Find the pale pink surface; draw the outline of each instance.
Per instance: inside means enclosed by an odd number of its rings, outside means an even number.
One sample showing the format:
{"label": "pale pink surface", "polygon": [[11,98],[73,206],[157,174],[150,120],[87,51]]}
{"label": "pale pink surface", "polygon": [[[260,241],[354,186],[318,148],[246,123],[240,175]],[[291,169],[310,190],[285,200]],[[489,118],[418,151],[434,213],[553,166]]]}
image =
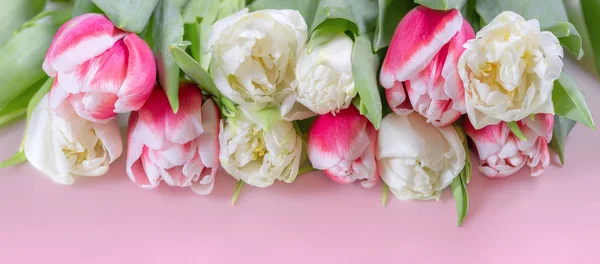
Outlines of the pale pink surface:
{"label": "pale pink surface", "polygon": [[[600,235],[600,198],[597,193],[600,183],[600,131],[593,132],[581,125],[577,125],[568,141],[566,167],[559,169],[555,158],[541,178],[530,177],[528,169],[506,179],[494,180],[483,176],[475,170],[469,189],[470,211],[463,227],[457,228],[455,206],[449,192],[444,192],[441,202],[400,202],[391,195],[387,207],[381,207],[381,184],[367,190],[358,184],[339,185],[320,173],[301,176],[292,184],[277,184],[267,189],[244,187],[236,205],[232,207],[230,201],[236,180],[221,173],[210,196],[197,196],[185,189],[162,186],[155,190],[140,189],[130,182],[124,172],[125,162],[124,156],[111,167],[111,173],[103,178],[83,179],[72,186],[56,185],[28,165],[0,170],[0,263],[285,263],[568,263],[600,263],[600,252],[597,248]],[[568,68],[572,76],[586,92],[592,111],[598,123],[600,119],[600,85],[587,74]],[[23,124],[0,130],[0,158],[8,157],[18,146]]]}

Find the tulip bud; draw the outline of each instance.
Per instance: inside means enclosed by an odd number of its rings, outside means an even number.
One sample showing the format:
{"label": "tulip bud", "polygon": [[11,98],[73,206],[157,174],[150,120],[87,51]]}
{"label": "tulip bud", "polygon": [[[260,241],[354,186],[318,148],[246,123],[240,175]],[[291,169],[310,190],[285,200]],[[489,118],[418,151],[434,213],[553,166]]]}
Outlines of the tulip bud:
{"label": "tulip bud", "polygon": [[309,130],[307,142],[307,152],[312,165],[316,169],[322,170],[333,180],[340,183],[351,183],[357,180],[364,180],[361,184],[365,187],[373,187],[379,180],[375,158],[375,154],[377,137],[377,132],[374,127],[365,116],[361,115],[355,107],[352,106],[334,115],[330,113],[323,115],[317,117]]}
{"label": "tulip bud", "polygon": [[45,72],[56,80],[49,94],[50,105],[55,110],[59,111],[65,107],[72,107],[78,115],[88,120],[96,122],[105,122],[118,114],[138,110],[144,103],[152,91],[156,77],[156,66],[152,52],[146,43],[135,34],[122,31],[114,26],[105,16],[98,14],[84,14],[70,20],[61,27],[52,42],[46,56],[43,66]]}
{"label": "tulip bud", "polygon": [[197,194],[207,194],[212,191],[216,174],[219,164],[218,158],[219,152],[218,141],[220,114],[216,105],[213,100],[209,99],[203,103],[201,91],[193,84],[181,84],[179,90],[180,110],[174,114],[164,91],[157,86],[141,110],[132,113],[129,120],[126,171],[128,176],[135,184],[145,188],[156,188],[162,180],[170,186],[189,187]]}
{"label": "tulip bud", "polygon": [[353,42],[346,34],[341,33],[328,41],[317,45],[310,53],[306,50],[301,52],[296,67],[298,101],[312,111],[320,115],[337,112],[348,107],[357,93],[354,84],[352,72],[352,58]]}
{"label": "tulip bud", "polygon": [[422,6],[418,6],[409,12],[401,21],[394,34],[384,61],[380,75],[380,84],[387,89],[386,94],[388,102],[394,111],[399,114],[407,114],[414,110],[427,118],[427,122],[439,126],[444,126],[452,123],[466,112],[464,97],[464,88],[457,69],[458,60],[464,49],[463,44],[475,36],[472,28],[456,8],[449,11],[437,11]]}
{"label": "tulip bud", "polygon": [[532,176],[539,176],[549,164],[550,160],[548,146],[548,142],[551,141],[554,122],[553,115],[547,114],[538,114],[530,118],[525,118],[517,123],[527,140],[521,140],[511,132],[511,130],[505,122],[494,125],[489,125],[482,128],[483,129],[476,130],[469,120],[465,119],[464,125],[466,134],[470,137],[475,146],[479,158],[481,162],[479,168],[482,173],[490,177],[505,177],[514,174],[526,165],[530,167]]}

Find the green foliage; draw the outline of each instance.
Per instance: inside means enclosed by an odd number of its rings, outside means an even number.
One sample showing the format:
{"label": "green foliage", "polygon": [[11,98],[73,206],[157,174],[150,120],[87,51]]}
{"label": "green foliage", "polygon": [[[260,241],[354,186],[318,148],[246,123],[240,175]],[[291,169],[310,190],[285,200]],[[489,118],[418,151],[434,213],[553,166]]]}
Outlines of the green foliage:
{"label": "green foliage", "polygon": [[581,123],[593,130],[595,130],[595,125],[593,119],[585,101],[585,97],[576,84],[564,71],[556,82],[552,93],[552,97],[556,114]]}
{"label": "green foliage", "polygon": [[397,26],[401,20],[415,5],[413,2],[404,0],[378,0],[378,17],[373,39],[373,51],[376,52],[388,46],[391,40]]}
{"label": "green foliage", "polygon": [[[118,27],[126,31],[138,33],[142,32],[146,26],[154,9],[160,0],[91,0],[95,5],[106,14],[111,21]],[[162,0],[168,6],[171,2],[175,2],[178,0]]]}
{"label": "green foliage", "polygon": [[466,0],[415,0],[414,2],[418,4],[426,6],[429,8],[439,10],[449,10],[455,8],[459,8],[459,9],[465,4]]}
{"label": "green foliage", "polygon": [[2,19],[2,23],[0,23],[0,46],[2,45],[10,38],[14,31],[18,29],[24,23],[43,10],[45,4],[45,0],[0,0],[0,16]]}
{"label": "green foliage", "polygon": [[554,118],[553,137],[548,146],[556,152],[560,159],[561,164],[563,165],[565,164],[565,160],[564,156],[566,139],[568,135],[572,130],[576,124],[576,122],[572,120],[566,118],[559,115],[555,115]]}

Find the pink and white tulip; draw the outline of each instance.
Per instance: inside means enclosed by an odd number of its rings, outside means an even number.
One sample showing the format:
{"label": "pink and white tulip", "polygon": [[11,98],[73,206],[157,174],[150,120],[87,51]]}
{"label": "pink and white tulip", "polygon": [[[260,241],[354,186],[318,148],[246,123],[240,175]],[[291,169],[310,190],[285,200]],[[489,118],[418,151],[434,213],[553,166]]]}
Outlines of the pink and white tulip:
{"label": "pink and white tulip", "polygon": [[156,77],[156,68],[155,61],[150,48],[144,41],[135,34],[123,31],[115,27],[106,16],[98,14],[84,14],[70,20],[59,29],[50,46],[43,64],[44,71],[50,76],[56,78],[49,96],[50,106],[60,113],[62,108],[71,106],[80,117],[95,122],[105,122],[114,117],[118,113],[124,113],[140,109],[152,91]]}
{"label": "pink and white tulip", "polygon": [[482,173],[490,177],[505,177],[514,174],[526,165],[530,167],[532,176],[537,176],[541,175],[550,162],[550,156],[548,147],[548,143],[552,137],[552,132],[554,121],[553,115],[547,114],[538,114],[531,118],[529,117],[517,122],[520,128],[527,140],[523,141],[516,137],[505,122],[494,125],[490,125],[478,130],[475,129],[469,120],[465,119],[464,126],[466,134],[470,137],[476,148],[481,163],[479,168]]}
{"label": "pink and white tulip", "polygon": [[380,180],[375,159],[375,154],[377,138],[377,131],[365,116],[361,115],[355,107],[351,106],[349,108],[342,110],[334,116],[330,113],[324,115],[318,116],[312,125],[309,131],[307,143],[307,147],[308,155],[313,167],[317,169],[322,170],[333,180],[339,183],[351,183],[357,180],[363,180],[361,183],[363,187],[372,187]]}
{"label": "pink and white tulip", "polygon": [[475,37],[474,31],[458,10],[454,9],[447,11],[437,11],[422,6],[418,6],[409,12],[398,25],[392,39],[384,61],[380,75],[380,83],[386,90],[387,101],[395,113],[405,115],[410,113],[414,110],[427,118],[427,122],[439,126],[445,126],[455,121],[466,112],[463,84],[459,76],[457,66],[460,57],[464,50],[463,45],[468,40]]}
{"label": "pink and white tulip", "polygon": [[212,191],[214,184],[214,179],[219,166],[219,144],[218,140],[220,116],[219,110],[212,99],[208,99],[203,103],[201,91],[193,84],[184,84],[180,86],[179,97],[180,107],[178,113],[173,113],[166,95],[163,90],[157,87],[140,110],[132,113],[129,120],[126,171],[130,179],[137,185],[147,188],[156,188],[162,180],[171,186],[190,187],[196,194],[207,194]]}

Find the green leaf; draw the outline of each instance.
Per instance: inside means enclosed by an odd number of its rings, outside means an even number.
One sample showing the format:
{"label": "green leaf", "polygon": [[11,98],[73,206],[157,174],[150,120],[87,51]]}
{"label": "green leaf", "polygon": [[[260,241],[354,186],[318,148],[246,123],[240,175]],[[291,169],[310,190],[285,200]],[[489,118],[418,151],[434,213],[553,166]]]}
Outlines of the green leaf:
{"label": "green leaf", "polygon": [[585,101],[585,96],[579,89],[574,81],[564,72],[562,72],[559,78],[555,83],[554,88],[552,93],[552,97],[556,114],[563,116],[575,121],[582,123],[593,130],[595,130],[595,125],[593,119]]}
{"label": "green leaf", "polygon": [[[160,0],[91,0],[95,5],[105,13],[115,26],[126,31],[138,33],[142,32],[146,26],[153,12],[159,1]],[[179,0],[162,0],[167,3],[181,1]]]}
{"label": "green leaf", "polygon": [[43,12],[29,21],[0,48],[0,92],[0,108],[4,108],[7,104],[16,98],[32,85],[47,76],[42,69],[42,64],[47,51],[54,36],[59,27],[71,17],[71,9],[59,9],[53,11]]}
{"label": "green leaf", "polygon": [[19,29],[21,25],[32,18],[37,14],[43,10],[45,4],[45,0],[8,0],[6,1],[1,1],[0,16],[2,19],[2,23],[0,23],[0,46],[4,44],[11,36],[15,30]]}
{"label": "green leaf", "polygon": [[344,32],[349,29],[350,24],[347,20],[337,19],[331,19],[326,22],[322,23],[317,29],[315,29],[310,37],[308,44],[308,53],[311,53],[314,48],[320,44],[326,42],[330,40],[341,32]]}
{"label": "green leaf", "polygon": [[87,13],[104,13],[91,1],[93,0],[74,0],[72,16],[74,17]]}
{"label": "green leaf", "polygon": [[559,21],[552,26],[543,29],[543,30],[552,32],[559,40],[562,46],[569,52],[575,56],[578,60],[582,58],[584,54],[584,51],[582,45],[582,39],[576,29],[571,23],[563,21]]}
{"label": "green leaf", "polygon": [[499,14],[504,11],[512,11],[521,15],[526,19],[538,19],[542,28],[550,27],[561,21],[569,21],[564,4],[562,0],[529,0],[525,1],[521,0],[476,0],[476,9],[484,22],[488,24]]}
{"label": "green leaf", "polygon": [[385,207],[387,204],[388,199],[389,187],[385,182],[382,182],[382,205]]}
{"label": "green leaf", "polygon": [[16,98],[7,104],[4,108],[0,109],[0,126],[4,126],[20,119],[21,118],[26,117],[28,104],[31,99],[40,87],[45,81],[43,78],[42,80],[36,83],[30,87]]}
{"label": "green leaf", "polygon": [[401,20],[415,5],[412,1],[400,0],[378,0],[378,5],[379,11],[373,41],[373,50],[376,52],[388,46],[391,40],[396,28]]}
{"label": "green leaf", "polygon": [[27,160],[24,152],[22,151],[15,153],[14,155],[5,160],[1,162],[0,163],[0,168],[4,168],[9,167],[26,162]]}
{"label": "green leaf", "polygon": [[220,0],[218,16],[217,15],[217,20],[224,18],[241,10],[245,8],[246,4],[246,0]]}
{"label": "green leaf", "polygon": [[319,0],[262,0],[256,0],[248,5],[249,10],[253,11],[265,9],[291,9],[299,11],[304,18],[309,28],[311,27],[310,23],[314,20],[315,12],[319,2]]}
{"label": "green leaf", "polygon": [[349,22],[349,30],[356,35],[360,35],[368,33],[374,30],[377,22],[378,10],[377,0],[320,0],[309,33],[310,35],[315,29],[328,20],[335,19],[341,19]]}
{"label": "green leaf", "polygon": [[244,182],[240,179],[236,185],[236,187],[234,193],[232,197],[232,205],[234,205],[244,184]]}
{"label": "green leaf", "polygon": [[523,141],[527,141],[527,139],[525,135],[524,135],[516,121],[511,121],[513,122],[507,122],[507,124],[510,129],[514,135],[518,138]]}
{"label": "green leaf", "polygon": [[566,138],[575,126],[576,122],[574,121],[558,115],[555,115],[554,118],[553,137],[549,144],[550,148],[556,152],[560,159],[562,165],[566,164],[565,163],[564,155]]}
{"label": "green leaf", "polygon": [[186,75],[191,78],[194,82],[200,86],[202,90],[206,92],[212,96],[216,98],[220,98],[220,93],[208,72],[202,68],[200,64],[195,60],[187,53],[185,52],[185,48],[190,44],[185,42],[181,44],[172,44],[170,47],[170,52],[178,66],[183,70]]}
{"label": "green leaf", "polygon": [[191,46],[190,48],[193,58],[199,62],[204,69],[208,69],[211,57],[202,53],[207,45],[208,37],[209,36],[212,24],[216,21],[219,11],[219,5],[220,1],[192,0],[189,0],[183,8],[183,20],[185,24],[185,30],[184,39],[191,42]]}
{"label": "green leaf", "polygon": [[179,106],[178,95],[180,70],[169,50],[172,44],[179,44],[183,42],[184,26],[181,10],[182,5],[181,1],[169,0],[160,1],[155,10],[153,25],[153,49],[157,63],[158,75],[158,80],[161,86],[165,91],[171,105],[173,112],[177,113]]}
{"label": "green leaf", "polygon": [[263,109],[259,111],[248,111],[238,106],[237,112],[243,112],[249,119],[258,124],[265,130],[269,130],[272,124],[276,122],[282,121],[281,115],[278,108],[272,107],[268,107]]}
{"label": "green leaf", "polygon": [[580,0],[581,8],[587,31],[592,48],[597,71],[600,73],[600,15],[600,1],[596,0]]}
{"label": "green leaf", "polygon": [[474,32],[478,32],[481,28],[482,27],[481,22],[481,18],[475,9],[476,1],[477,0],[467,0],[467,2],[463,7],[461,10],[463,17],[467,20],[474,30]]}
{"label": "green leaf", "polygon": [[[450,186],[456,205],[458,226],[461,226],[468,212],[468,195],[466,185],[463,180],[463,176],[459,175],[459,176],[455,177],[453,181],[451,182]],[[460,173],[463,174],[463,172]]]}
{"label": "green leaf", "polygon": [[418,4],[423,5],[429,8],[439,10],[449,10],[455,8],[461,8],[467,0],[414,0],[414,2]]}
{"label": "green leaf", "polygon": [[379,57],[372,52],[371,38],[367,35],[363,35],[356,38],[353,50],[352,59],[352,70],[356,89],[360,98],[359,109],[361,113],[367,117],[375,127],[378,130],[382,117],[382,107],[381,98],[379,92],[377,73],[379,66]]}

